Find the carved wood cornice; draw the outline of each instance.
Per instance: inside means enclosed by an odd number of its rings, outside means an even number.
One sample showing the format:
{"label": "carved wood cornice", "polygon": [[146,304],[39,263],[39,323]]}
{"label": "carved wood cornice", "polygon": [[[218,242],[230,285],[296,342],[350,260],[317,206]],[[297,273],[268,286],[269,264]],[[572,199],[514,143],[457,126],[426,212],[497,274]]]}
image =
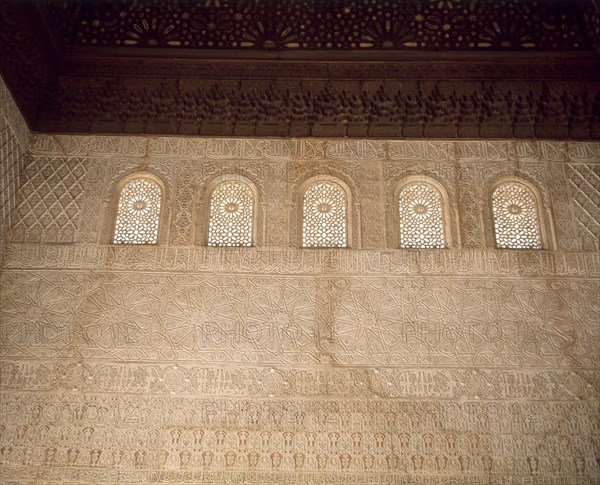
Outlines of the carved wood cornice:
{"label": "carved wood cornice", "polygon": [[[426,43],[411,47],[411,41],[362,45],[370,29],[389,14],[400,20],[399,13],[387,12],[383,2],[370,24],[359,14],[352,43],[328,46],[308,31],[295,32],[312,38],[296,47],[270,39],[280,30],[265,30],[261,42],[243,46],[240,39],[221,45],[204,45],[215,33],[204,30],[205,41],[198,40],[202,29],[186,41],[181,23],[155,42],[145,33],[166,30],[175,17],[188,11],[188,22],[213,15],[222,18],[228,8],[239,8],[223,1],[197,12],[184,2],[159,2],[92,4],[76,2],[13,6],[3,12],[5,44],[12,49],[1,58],[2,73],[32,127],[37,131],[91,133],[135,133],[222,136],[281,136],[550,138],[591,139],[600,137],[600,60],[594,50],[598,17],[593,5],[578,4],[566,14],[563,2],[548,2],[533,15],[533,2],[511,2],[510,9],[523,13],[510,35],[534,29],[517,44],[516,39],[502,41],[502,21],[490,46],[475,39],[491,35],[491,4],[473,1],[457,12],[444,5],[434,12],[432,2],[420,1],[409,7],[448,20],[450,40],[469,24],[471,32],[449,46],[434,42],[435,21],[431,20],[419,31],[431,31]],[[313,13],[316,26],[337,7],[331,2],[313,2],[312,7],[323,14]],[[282,26],[304,7],[301,2],[288,2],[277,23]],[[274,21],[259,1],[252,10],[253,21]],[[359,2],[348,2],[355,15],[364,5]],[[248,35],[250,16],[246,21],[238,36]],[[220,28],[233,32],[233,24],[225,22]],[[457,19],[466,15],[470,20],[463,26]],[[384,29],[380,34],[387,39],[392,34]],[[60,68],[54,69],[61,48]],[[495,8],[500,19],[505,13]]]}
{"label": "carved wood cornice", "polygon": [[[68,57],[63,67],[71,71],[60,75],[53,95],[40,111],[35,125],[38,130],[54,132],[146,133],[159,134],[273,136],[464,137],[555,138],[589,139],[600,136],[600,89],[597,80],[597,65],[590,61],[554,63],[544,62],[527,65],[511,63],[448,62],[431,65],[427,62],[374,62],[362,64],[285,61],[198,61],[187,64],[181,61],[125,59],[112,64],[119,75],[101,75],[102,64],[108,61],[68,64]],[[144,75],[135,73],[147,69]]]}
{"label": "carved wood cornice", "polygon": [[316,51],[311,53],[263,51],[250,53],[237,50],[223,52],[216,56],[214,52],[203,50],[182,50],[121,48],[117,50],[97,48],[67,47],[63,51],[60,74],[64,76],[103,76],[107,75],[124,76],[157,76],[175,78],[257,79],[362,79],[459,80],[464,79],[485,81],[490,80],[600,80],[600,60],[594,51],[493,52],[481,53],[464,51],[438,52],[391,52],[387,51],[351,52],[340,51],[325,53]]}

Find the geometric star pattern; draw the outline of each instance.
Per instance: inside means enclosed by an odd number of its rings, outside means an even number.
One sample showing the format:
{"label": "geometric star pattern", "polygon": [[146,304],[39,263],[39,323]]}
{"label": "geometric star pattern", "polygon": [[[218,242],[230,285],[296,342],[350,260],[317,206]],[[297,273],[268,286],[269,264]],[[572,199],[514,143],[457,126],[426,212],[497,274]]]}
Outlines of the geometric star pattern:
{"label": "geometric star pattern", "polygon": [[[600,472],[596,458],[600,389],[600,341],[599,262],[594,251],[498,251],[493,245],[492,194],[484,191],[517,167],[552,207],[536,207],[539,227],[554,236],[550,214],[557,207],[567,207],[577,220],[569,228],[589,224],[586,241],[591,242],[595,191],[589,187],[600,151],[598,144],[542,141],[281,140],[60,136],[34,135],[18,205],[22,208],[58,198],[76,212],[60,230],[54,202],[39,205],[39,219],[48,209],[51,233],[36,232],[43,218],[25,228],[29,209],[14,213],[14,240],[4,244],[0,285],[0,474],[5,481],[87,484],[140,483],[413,483],[595,483]],[[405,180],[427,174],[447,183],[448,230],[457,248],[398,249],[395,189]],[[205,247],[194,243],[206,235],[211,182],[237,168],[255,183],[255,247]],[[164,176],[160,244],[108,245],[116,222],[109,217],[118,183],[141,169]],[[321,249],[302,247],[300,190],[307,179],[325,168],[345,183],[343,205],[345,246],[351,229],[353,246]],[[463,214],[469,215],[470,246],[461,246]],[[40,170],[46,171],[58,191],[46,186]],[[564,236],[563,224],[556,226],[556,240]],[[561,167],[548,176],[548,163]]]}

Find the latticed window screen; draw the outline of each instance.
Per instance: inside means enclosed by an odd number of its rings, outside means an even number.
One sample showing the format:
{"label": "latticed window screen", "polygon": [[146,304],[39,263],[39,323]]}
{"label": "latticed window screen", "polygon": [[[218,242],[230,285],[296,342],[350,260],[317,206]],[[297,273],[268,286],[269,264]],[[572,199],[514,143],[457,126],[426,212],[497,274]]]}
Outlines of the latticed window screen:
{"label": "latticed window screen", "polygon": [[157,243],[162,194],[162,190],[158,184],[148,179],[140,178],[131,181],[124,186],[119,197],[113,243],[118,244],[153,244]]}
{"label": "latticed window screen", "polygon": [[400,248],[445,248],[444,226],[441,193],[433,186],[422,181],[409,184],[400,191],[398,199],[399,213]]}
{"label": "latticed window screen", "polygon": [[208,246],[251,246],[252,242],[254,194],[247,184],[237,181],[224,181],[213,190],[210,201],[210,212]]}
{"label": "latticed window screen", "polygon": [[310,185],[304,194],[303,205],[302,247],[347,247],[346,193],[339,184],[329,181],[321,181]]}
{"label": "latticed window screen", "polygon": [[536,197],[529,188],[522,184],[514,182],[507,182],[499,186],[494,190],[492,198],[492,206],[497,248],[523,249],[541,249],[541,240]]}

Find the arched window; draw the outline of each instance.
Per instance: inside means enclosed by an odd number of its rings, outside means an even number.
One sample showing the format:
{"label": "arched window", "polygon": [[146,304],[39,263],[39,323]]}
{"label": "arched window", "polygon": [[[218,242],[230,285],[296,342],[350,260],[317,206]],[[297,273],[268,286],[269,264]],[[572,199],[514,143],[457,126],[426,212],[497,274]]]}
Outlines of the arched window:
{"label": "arched window", "polygon": [[113,241],[116,244],[156,244],[158,237],[159,224],[162,196],[162,189],[158,183],[148,178],[139,177],[132,180],[125,184],[121,190],[118,203]]}
{"label": "arched window", "polygon": [[208,246],[251,246],[253,242],[254,202],[254,193],[248,184],[238,180],[225,180],[217,185],[213,190],[210,199],[210,206],[208,240]]}
{"label": "arched window", "polygon": [[532,190],[524,184],[516,182],[505,182],[496,187],[492,195],[492,209],[497,248],[524,249],[541,249],[541,238],[536,195]]}
{"label": "arched window", "polygon": [[431,184],[421,181],[409,183],[402,188],[398,195],[400,248],[444,248],[446,244],[444,226],[443,208],[442,197],[438,189]]}
{"label": "arched window", "polygon": [[308,186],[303,195],[302,230],[302,247],[347,247],[347,199],[345,190],[338,184],[332,181],[326,180],[315,182]]}

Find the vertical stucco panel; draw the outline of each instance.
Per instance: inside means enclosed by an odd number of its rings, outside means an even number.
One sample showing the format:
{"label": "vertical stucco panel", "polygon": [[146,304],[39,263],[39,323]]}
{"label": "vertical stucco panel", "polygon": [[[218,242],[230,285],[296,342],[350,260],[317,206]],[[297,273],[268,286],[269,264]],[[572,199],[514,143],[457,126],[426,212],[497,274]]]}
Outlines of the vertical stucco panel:
{"label": "vertical stucco panel", "polygon": [[30,135],[29,130],[2,78],[0,77],[0,207],[0,242],[5,242],[6,233],[10,225],[11,215],[17,204],[17,199],[22,173],[27,162],[27,155]]}

